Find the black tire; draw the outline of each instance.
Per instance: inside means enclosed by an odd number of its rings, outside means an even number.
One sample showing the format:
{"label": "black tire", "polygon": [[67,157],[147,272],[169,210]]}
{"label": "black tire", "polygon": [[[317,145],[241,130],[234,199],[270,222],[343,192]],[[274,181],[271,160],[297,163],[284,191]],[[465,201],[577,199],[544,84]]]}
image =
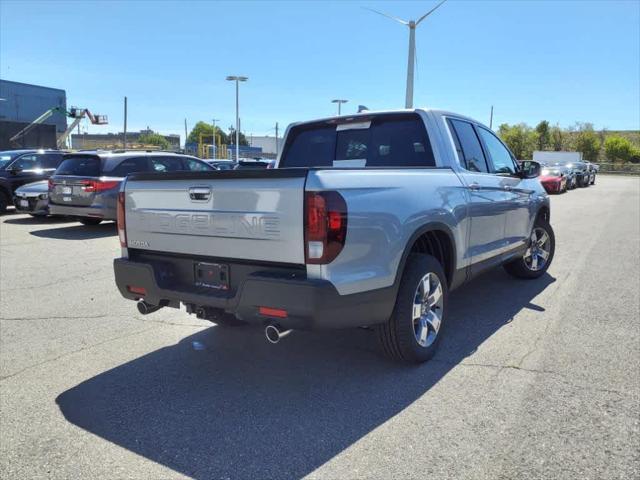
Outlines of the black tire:
{"label": "black tire", "polygon": [[[434,354],[441,339],[446,319],[448,296],[448,286],[444,271],[437,259],[432,256],[424,254],[411,254],[407,260],[398,291],[393,312],[389,320],[376,328],[379,341],[386,356],[398,360],[409,363],[422,363],[430,359]],[[434,340],[428,346],[423,346],[417,341],[413,314],[414,302],[417,296],[419,286],[422,280],[428,274],[435,275],[441,287],[442,297],[441,306],[432,312],[439,312],[440,322]]]}
{"label": "black tire", "polygon": [[11,204],[10,199],[4,191],[0,191],[0,214],[2,214],[6,213],[7,207]]}
{"label": "black tire", "polygon": [[511,275],[518,278],[529,279],[533,279],[538,278],[545,274],[552,262],[555,250],[555,237],[554,232],[551,226],[543,217],[539,216],[534,225],[532,235],[536,229],[541,229],[545,231],[549,238],[548,253],[548,257],[543,267],[536,270],[532,269],[529,262],[527,261],[529,250],[521,257],[504,265],[504,269]]}
{"label": "black tire", "polygon": [[102,221],[102,219],[96,218],[84,218],[79,220],[79,222],[86,226],[92,226],[99,225]]}

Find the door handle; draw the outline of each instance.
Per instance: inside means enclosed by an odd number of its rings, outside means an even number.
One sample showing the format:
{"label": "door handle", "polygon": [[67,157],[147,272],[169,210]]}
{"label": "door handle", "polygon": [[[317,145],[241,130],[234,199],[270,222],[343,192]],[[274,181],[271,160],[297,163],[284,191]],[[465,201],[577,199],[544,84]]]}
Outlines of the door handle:
{"label": "door handle", "polygon": [[207,187],[189,187],[189,196],[192,201],[197,201],[204,202],[208,201],[211,195],[211,188]]}
{"label": "door handle", "polygon": [[502,188],[506,191],[512,191],[512,187],[508,185],[506,185]]}
{"label": "door handle", "polygon": [[480,184],[476,182],[474,182],[470,184],[469,183],[468,188],[469,190],[476,191],[480,190]]}

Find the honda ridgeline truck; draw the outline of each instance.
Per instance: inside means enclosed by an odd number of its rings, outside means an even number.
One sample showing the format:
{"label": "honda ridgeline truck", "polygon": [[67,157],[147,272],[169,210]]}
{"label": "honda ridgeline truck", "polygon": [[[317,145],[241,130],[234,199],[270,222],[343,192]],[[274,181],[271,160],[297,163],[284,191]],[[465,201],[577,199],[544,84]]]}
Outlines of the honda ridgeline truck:
{"label": "honda ridgeline truck", "polygon": [[517,163],[509,150],[492,131],[471,118],[441,111],[417,110],[370,112],[293,124],[287,130],[284,147],[275,169],[131,174],[121,188],[118,204],[118,229],[123,255],[114,261],[116,283],[123,297],[137,301],[140,313],[149,313],[163,307],[185,307],[188,313],[223,324],[242,322],[261,326],[273,344],[293,329],[334,329],[362,326],[375,327],[386,355],[408,362],[423,362],[433,355],[447,320],[449,292],[487,269],[501,265],[515,277],[534,279],[545,273],[554,257],[555,239],[550,223],[549,199],[537,178],[541,166],[535,162]]}

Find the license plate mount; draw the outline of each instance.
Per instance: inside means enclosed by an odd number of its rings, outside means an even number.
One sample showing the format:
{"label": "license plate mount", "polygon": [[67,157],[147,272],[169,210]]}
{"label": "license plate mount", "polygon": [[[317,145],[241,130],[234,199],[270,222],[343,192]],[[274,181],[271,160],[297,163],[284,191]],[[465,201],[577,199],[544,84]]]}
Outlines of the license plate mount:
{"label": "license plate mount", "polygon": [[29,207],[29,203],[28,200],[24,199],[20,199],[22,200],[19,200],[19,205],[22,207],[27,208]]}
{"label": "license plate mount", "polygon": [[196,286],[209,288],[219,290],[229,290],[229,266],[225,264],[207,263],[199,262],[194,264],[194,282]]}

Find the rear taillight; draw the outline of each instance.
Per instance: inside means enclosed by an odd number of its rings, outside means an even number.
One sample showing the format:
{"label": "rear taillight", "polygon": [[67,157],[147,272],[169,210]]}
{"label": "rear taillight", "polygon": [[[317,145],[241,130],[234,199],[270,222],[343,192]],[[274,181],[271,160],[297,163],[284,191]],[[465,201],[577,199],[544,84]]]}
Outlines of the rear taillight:
{"label": "rear taillight", "polygon": [[81,187],[84,192],[93,193],[97,193],[118,187],[120,183],[119,181],[98,181],[86,180],[81,182]]}
{"label": "rear taillight", "polygon": [[125,192],[118,192],[117,209],[117,228],[121,247],[126,248],[127,244],[125,220]]}
{"label": "rear taillight", "polygon": [[51,191],[52,191],[54,187],[54,183],[52,179],[50,177],[48,180],[48,190]]}
{"label": "rear taillight", "polygon": [[343,248],[346,240],[347,224],[347,210],[345,200],[338,192],[332,191],[325,192],[307,192],[305,196],[305,258],[307,264],[327,264],[334,260]]}

